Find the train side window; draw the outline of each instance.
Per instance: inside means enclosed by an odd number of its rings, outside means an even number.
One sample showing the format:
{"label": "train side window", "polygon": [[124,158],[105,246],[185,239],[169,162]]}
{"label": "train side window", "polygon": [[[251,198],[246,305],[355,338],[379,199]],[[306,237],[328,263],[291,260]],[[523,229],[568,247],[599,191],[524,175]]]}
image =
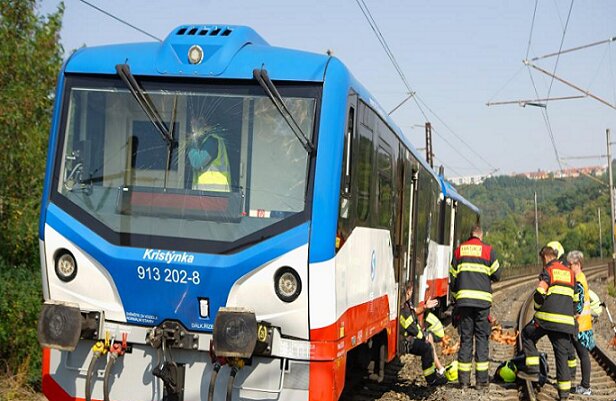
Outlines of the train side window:
{"label": "train side window", "polygon": [[378,225],[385,228],[389,228],[392,224],[393,210],[393,160],[389,146],[381,141],[377,150],[377,183],[378,205]]}
{"label": "train side window", "polygon": [[372,159],[373,151],[373,131],[362,125],[359,130],[359,139],[357,159],[357,169],[356,174],[358,186],[357,193],[357,217],[360,222],[366,223],[369,221],[371,200],[371,182],[373,167]]}
{"label": "train side window", "polygon": [[355,115],[355,111],[354,107],[350,107],[348,114],[347,129],[345,133],[344,143],[343,166],[342,189],[342,195],[349,197],[351,192],[351,177],[352,155],[352,144],[354,128]]}

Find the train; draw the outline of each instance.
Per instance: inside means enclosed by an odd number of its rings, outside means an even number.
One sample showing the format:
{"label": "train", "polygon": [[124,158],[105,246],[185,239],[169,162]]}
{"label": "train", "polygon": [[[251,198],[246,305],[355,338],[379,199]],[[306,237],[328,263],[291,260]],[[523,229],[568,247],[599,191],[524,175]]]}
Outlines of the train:
{"label": "train", "polygon": [[[151,401],[236,400],[338,400],[344,388],[346,371],[354,364],[382,365],[399,354],[398,321],[405,281],[414,281],[416,302],[438,297],[443,312],[447,305],[447,273],[452,250],[479,220],[479,210],[432,169],[370,93],[335,56],[274,47],[249,26],[215,25],[179,25],[161,42],[121,44],[79,49],[66,60],[59,74],[50,137],[39,229],[40,255],[44,298],[37,333],[43,349],[42,390],[51,401],[86,400]],[[215,138],[215,150],[200,154],[203,134]],[[210,155],[207,175],[194,161]],[[217,186],[206,186],[206,174]]]}

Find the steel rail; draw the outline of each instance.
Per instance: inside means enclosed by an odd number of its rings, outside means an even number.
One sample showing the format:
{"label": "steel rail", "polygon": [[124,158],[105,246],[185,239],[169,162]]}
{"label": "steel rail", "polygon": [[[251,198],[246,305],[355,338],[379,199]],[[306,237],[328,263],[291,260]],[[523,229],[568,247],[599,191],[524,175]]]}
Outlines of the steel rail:
{"label": "steel rail", "polygon": [[[519,333],[516,344],[517,348],[515,353],[519,354],[523,352],[522,334],[522,330],[531,319],[534,313],[533,306],[533,297],[534,289],[527,298],[520,310],[518,318],[518,333]],[[533,386],[533,382],[526,380],[520,385],[520,390],[523,395],[523,399],[531,401],[536,401],[536,395]]]}
{"label": "steel rail", "polygon": [[[523,353],[522,336],[522,331],[525,326],[532,318],[534,314],[533,301],[534,290],[532,290],[520,310],[518,317],[518,338],[516,344],[516,353]],[[602,348],[597,345],[590,353],[596,361],[612,379],[616,381],[616,361]],[[520,384],[521,400],[537,401],[538,395],[534,388],[533,382],[526,380]],[[595,276],[604,272],[596,270],[603,266],[598,266],[593,269],[588,269],[587,276]]]}
{"label": "steel rail", "polygon": [[[497,293],[514,286],[526,283],[528,282],[528,279],[536,278],[539,272],[539,269],[536,273],[514,276],[493,284],[492,286],[493,290],[493,293]],[[587,276],[598,274],[602,273],[601,269],[606,269],[604,270],[607,274],[607,263],[602,263],[597,265],[586,267],[584,270]]]}

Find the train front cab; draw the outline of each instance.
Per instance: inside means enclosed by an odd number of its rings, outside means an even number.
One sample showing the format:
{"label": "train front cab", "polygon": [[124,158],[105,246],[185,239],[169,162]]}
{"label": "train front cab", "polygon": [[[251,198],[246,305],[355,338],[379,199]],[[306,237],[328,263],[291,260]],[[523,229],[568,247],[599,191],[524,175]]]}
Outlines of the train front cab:
{"label": "train front cab", "polygon": [[[51,400],[194,400],[251,399],[309,400],[311,363],[336,359],[336,343],[311,343],[309,315],[309,251],[315,159],[295,134],[252,74],[266,64],[278,91],[307,139],[317,144],[324,73],[329,57],[272,48],[249,27],[186,26],[175,29],[162,44],[152,43],[81,49],[68,60],[59,81],[51,136],[39,234],[45,303],[38,329],[43,346],[43,393]],[[206,117],[209,131],[228,142],[223,163],[228,163],[230,179],[228,192],[203,187],[192,166],[199,155],[190,146],[200,138],[195,117]],[[190,62],[204,50],[223,49],[217,53],[202,54],[203,64]],[[301,64],[289,70],[287,62]]]}

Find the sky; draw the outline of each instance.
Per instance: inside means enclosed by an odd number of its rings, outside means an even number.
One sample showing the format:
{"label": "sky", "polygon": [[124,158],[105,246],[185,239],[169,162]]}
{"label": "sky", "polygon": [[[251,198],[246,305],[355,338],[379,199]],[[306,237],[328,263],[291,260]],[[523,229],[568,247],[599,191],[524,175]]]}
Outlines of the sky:
{"label": "sky", "polygon": [[[363,0],[408,82],[417,97],[404,104],[390,115],[417,148],[425,147],[424,122],[432,123],[435,165],[443,165],[448,177],[490,174],[504,174],[606,164],[606,129],[612,129],[612,141],[616,142],[616,110],[590,97],[548,102],[546,108],[515,104],[486,106],[488,102],[575,96],[582,93],[524,64],[523,60],[541,56],[564,50],[616,37],[616,0]],[[392,110],[407,97],[408,90],[378,40],[358,4],[359,0],[86,0],[92,4],[163,40],[177,26],[187,24],[249,25],[272,45],[322,53],[331,50],[373,94],[385,110]],[[616,107],[616,41],[532,62],[537,66],[565,80]],[[118,43],[153,41],[150,37],[113,19],[78,0],[66,0],[61,40],[66,56],[79,47]],[[41,0],[38,11],[43,16],[56,10],[60,0]]]}

